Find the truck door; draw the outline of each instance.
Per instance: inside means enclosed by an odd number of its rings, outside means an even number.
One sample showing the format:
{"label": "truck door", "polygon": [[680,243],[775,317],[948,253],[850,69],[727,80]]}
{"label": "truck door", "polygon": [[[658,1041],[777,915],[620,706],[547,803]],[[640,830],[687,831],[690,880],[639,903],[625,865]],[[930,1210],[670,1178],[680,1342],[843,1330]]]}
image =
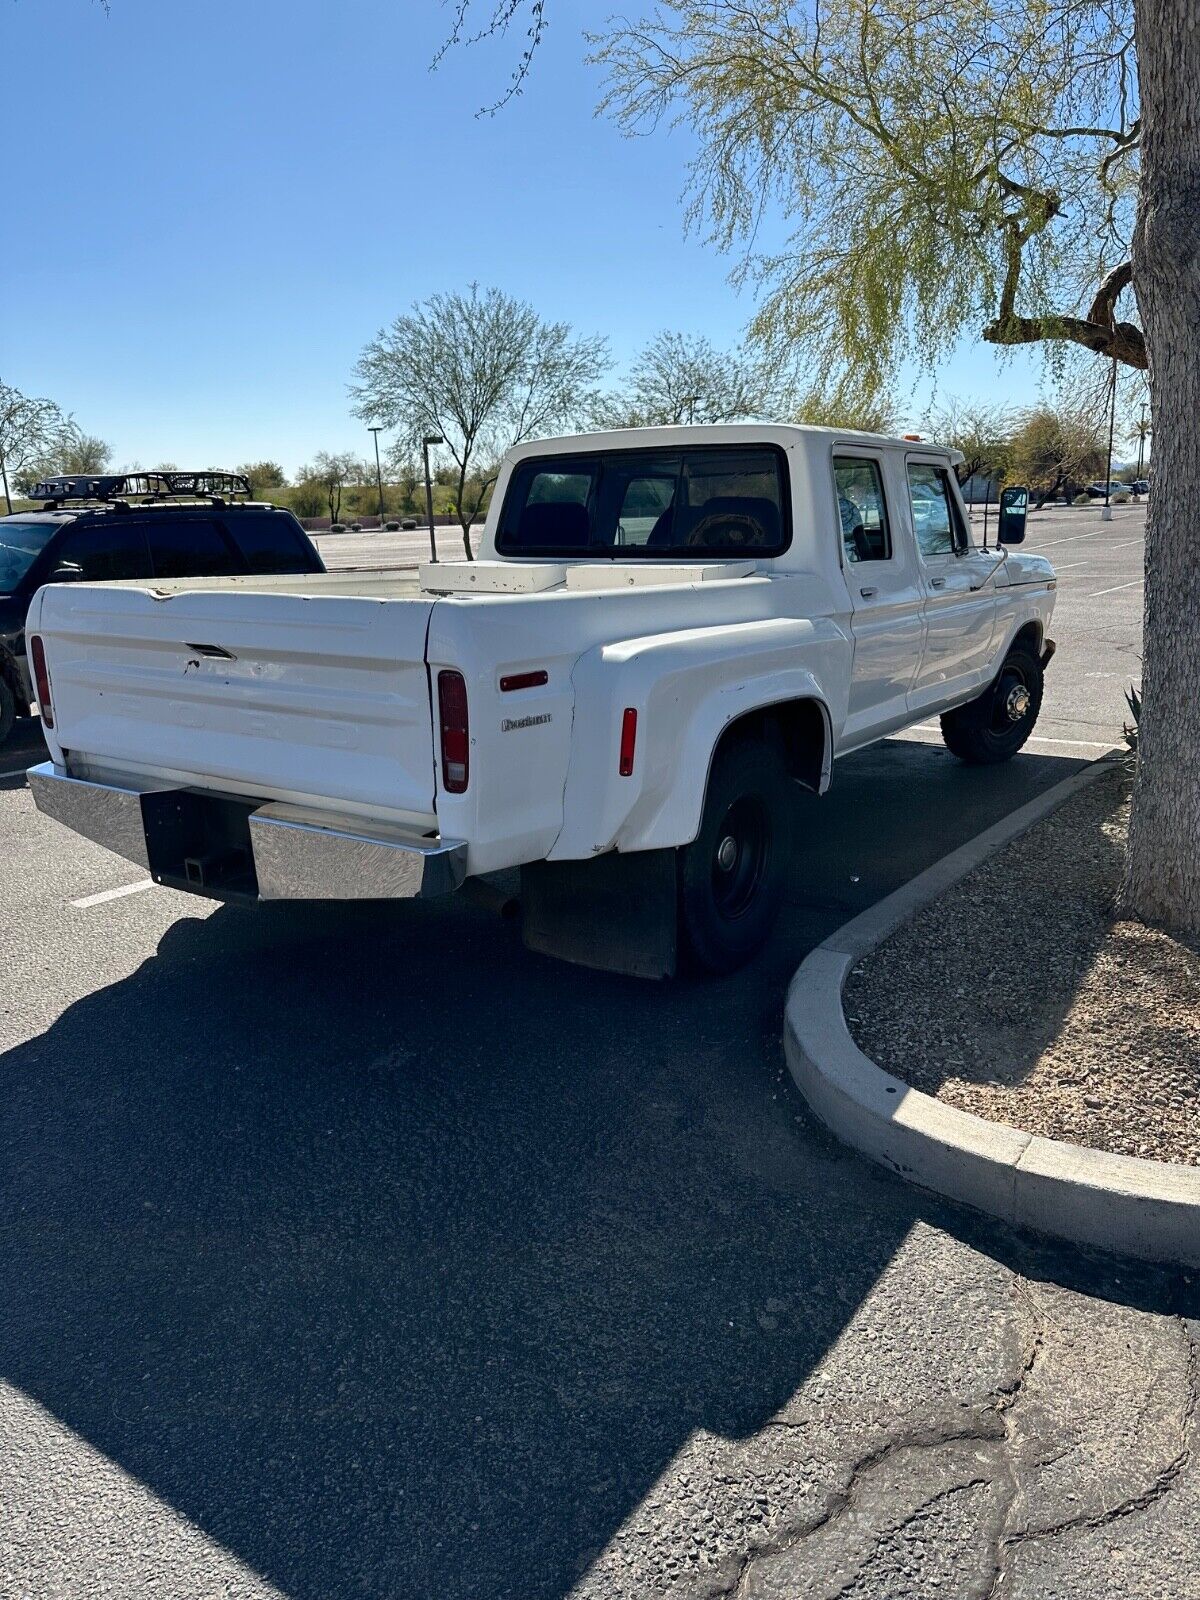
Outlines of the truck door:
{"label": "truck door", "polygon": [[926,619],[924,651],[912,700],[914,711],[983,685],[991,673],[991,654],[997,602],[993,578],[997,558],[971,544],[969,526],[944,461],[909,455],[906,459],[907,507],[921,570]]}
{"label": "truck door", "polygon": [[833,471],[843,571],[851,599],[854,648],[848,709],[842,748],[865,742],[909,721],[908,698],[922,654],[924,593],[910,541],[897,533],[887,493],[883,456],[856,445],[834,452]]}

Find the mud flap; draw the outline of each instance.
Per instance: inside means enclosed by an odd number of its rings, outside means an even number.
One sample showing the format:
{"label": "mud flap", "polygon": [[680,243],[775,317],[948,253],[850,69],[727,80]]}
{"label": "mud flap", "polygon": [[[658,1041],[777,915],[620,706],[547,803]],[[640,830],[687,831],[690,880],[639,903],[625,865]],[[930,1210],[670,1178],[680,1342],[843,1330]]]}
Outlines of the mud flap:
{"label": "mud flap", "polygon": [[521,867],[523,941],[529,949],[590,968],[646,978],[663,978],[675,975],[677,964],[677,853],[673,848],[624,854],[610,852],[586,861],[540,862]]}

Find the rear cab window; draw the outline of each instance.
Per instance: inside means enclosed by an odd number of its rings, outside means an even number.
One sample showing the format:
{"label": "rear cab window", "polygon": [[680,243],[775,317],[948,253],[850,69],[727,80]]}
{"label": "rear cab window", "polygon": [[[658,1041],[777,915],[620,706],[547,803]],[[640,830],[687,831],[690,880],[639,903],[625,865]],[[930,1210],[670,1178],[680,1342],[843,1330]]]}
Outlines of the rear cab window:
{"label": "rear cab window", "polygon": [[783,552],[791,541],[791,524],[785,457],[776,446],[735,445],[698,448],[629,450],[529,459],[517,464],[511,476],[500,515],[496,550],[505,554],[605,555],[625,559],[770,556]]}

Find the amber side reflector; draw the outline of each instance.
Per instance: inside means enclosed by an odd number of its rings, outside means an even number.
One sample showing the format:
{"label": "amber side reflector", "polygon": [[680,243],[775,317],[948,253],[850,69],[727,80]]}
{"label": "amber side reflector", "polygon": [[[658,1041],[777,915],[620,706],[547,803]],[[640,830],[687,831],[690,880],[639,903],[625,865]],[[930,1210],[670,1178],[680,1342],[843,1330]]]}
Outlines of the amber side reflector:
{"label": "amber side reflector", "polygon": [[30,637],[29,646],[39,710],[44,725],[51,730],[54,726],[54,719],[50,681],[46,661],[43,641],[39,635]]}
{"label": "amber side reflector", "polygon": [[500,690],[505,693],[548,684],[548,672],[544,670],[535,670],[518,674],[502,676],[500,680]]}

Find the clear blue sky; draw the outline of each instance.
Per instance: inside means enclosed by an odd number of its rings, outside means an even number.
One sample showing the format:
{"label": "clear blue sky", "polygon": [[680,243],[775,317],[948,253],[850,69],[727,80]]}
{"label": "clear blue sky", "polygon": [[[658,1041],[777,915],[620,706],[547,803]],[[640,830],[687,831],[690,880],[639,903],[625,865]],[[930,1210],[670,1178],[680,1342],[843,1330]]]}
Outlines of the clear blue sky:
{"label": "clear blue sky", "polygon": [[[435,74],[428,67],[451,17],[439,0],[112,0],[108,16],[96,0],[0,0],[5,119],[25,146],[9,175],[9,225],[0,267],[0,376],[30,393],[48,394],[112,444],[118,463],[226,464],[272,456],[290,472],[319,448],[367,450],[370,440],[349,413],[345,389],[359,348],[386,321],[432,291],[480,280],[530,299],[541,313],[605,335],[622,361],[662,327],[702,331],[719,343],[737,340],[754,306],[726,283],[730,263],[684,235],[679,199],[690,144],[679,134],[628,141],[595,115],[598,75],[584,63],[583,25],[606,15],[612,0],[554,0],[554,19],[525,95],[492,119],[473,115],[507,77],[519,40],[454,53]],[[1041,367],[1025,355],[1000,365],[988,349],[959,350],[938,379],[945,392],[1032,399]],[[929,389],[923,378],[911,392],[915,415]]]}

